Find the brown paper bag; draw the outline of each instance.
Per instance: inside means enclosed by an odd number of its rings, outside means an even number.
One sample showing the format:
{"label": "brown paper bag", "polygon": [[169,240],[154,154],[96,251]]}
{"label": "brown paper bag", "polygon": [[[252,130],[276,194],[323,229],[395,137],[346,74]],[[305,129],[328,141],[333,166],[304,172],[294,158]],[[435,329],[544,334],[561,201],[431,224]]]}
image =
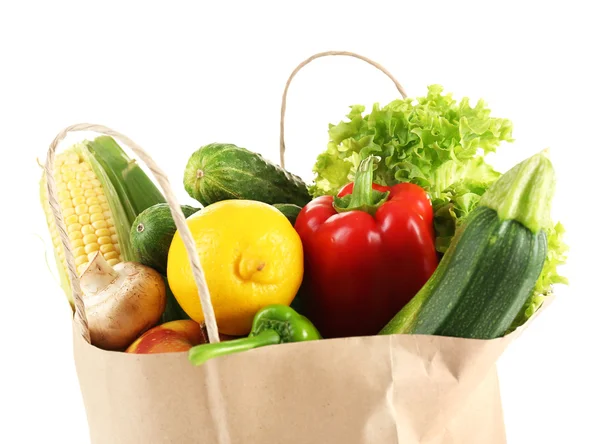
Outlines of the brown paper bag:
{"label": "brown paper bag", "polygon": [[88,344],[76,328],[74,332],[75,360],[93,444],[240,443],[249,444],[270,442],[296,444],[333,443],[362,444],[382,443],[397,444],[505,444],[506,440],[495,365],[495,360],[513,337],[485,341],[438,337],[400,335],[337,339],[272,346],[212,360],[199,367],[190,365],[186,353],[155,355],[132,355],[101,350]]}
{"label": "brown paper bag", "polygon": [[[165,175],[142,148],[120,133],[98,125],[80,124],[65,128],[50,145],[46,167],[49,198],[64,247],[75,305],[73,328],[75,362],[93,444],[163,444],[172,443],[261,444],[265,443],[298,444],[332,443],[361,444],[504,444],[506,440],[495,363],[503,351],[525,326],[505,337],[493,340],[479,340],[419,335],[397,335],[333,339],[272,346],[211,360],[199,367],[191,366],[186,353],[142,355],[105,351],[90,344],[84,303],[56,196],[52,165],[57,144],[71,131],[94,131],[111,136],[131,148],[147,165],[163,190],[187,249],[205,317],[210,342],[219,342],[218,333],[209,294],[193,241],[181,209]],[[343,52],[330,52],[315,55],[298,66],[286,84],[282,105],[281,152],[283,165],[283,122],[286,94],[290,81],[300,68],[316,58],[326,55],[351,55],[367,61],[385,72],[395,83],[401,94],[405,95],[398,82],[379,65],[361,56]]]}

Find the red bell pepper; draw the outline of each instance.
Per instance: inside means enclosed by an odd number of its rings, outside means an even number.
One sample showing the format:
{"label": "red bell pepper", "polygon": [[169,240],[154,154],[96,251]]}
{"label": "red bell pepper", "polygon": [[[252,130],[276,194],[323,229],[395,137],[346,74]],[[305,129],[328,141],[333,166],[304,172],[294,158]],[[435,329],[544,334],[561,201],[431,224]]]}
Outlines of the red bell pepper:
{"label": "red bell pepper", "polygon": [[305,260],[305,279],[303,283],[302,294],[305,313],[325,338],[371,335],[377,334],[386,324],[423,286],[438,265],[438,257],[435,249],[432,205],[426,192],[415,184],[403,183],[388,187],[373,184],[374,157],[370,156],[359,165],[355,181],[343,187],[337,196],[320,196],[308,203],[299,213],[295,226],[303,244]]}

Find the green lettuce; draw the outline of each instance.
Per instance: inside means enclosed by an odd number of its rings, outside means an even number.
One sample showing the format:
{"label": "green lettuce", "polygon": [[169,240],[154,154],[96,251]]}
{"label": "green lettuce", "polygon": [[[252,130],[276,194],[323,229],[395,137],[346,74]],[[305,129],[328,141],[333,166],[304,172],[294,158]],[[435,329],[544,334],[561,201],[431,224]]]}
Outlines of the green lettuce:
{"label": "green lettuce", "polygon": [[492,117],[490,111],[481,99],[472,107],[467,97],[457,102],[450,94],[443,94],[443,88],[439,85],[428,86],[428,96],[415,99],[398,99],[381,108],[378,103],[374,105],[370,114],[364,115],[365,106],[355,104],[347,116],[348,120],[329,126],[329,141],[326,151],[319,155],[313,169],[316,174],[314,183],[308,188],[314,197],[326,194],[334,194],[344,185],[353,180],[356,169],[362,160],[372,153],[382,159],[374,174],[374,181],[382,185],[390,185],[402,182],[413,182],[423,187],[431,197],[435,215],[436,247],[440,253],[445,252],[460,221],[477,205],[482,193],[501,175],[483,160],[485,155],[496,150],[502,141],[512,141],[512,123],[507,119]]}

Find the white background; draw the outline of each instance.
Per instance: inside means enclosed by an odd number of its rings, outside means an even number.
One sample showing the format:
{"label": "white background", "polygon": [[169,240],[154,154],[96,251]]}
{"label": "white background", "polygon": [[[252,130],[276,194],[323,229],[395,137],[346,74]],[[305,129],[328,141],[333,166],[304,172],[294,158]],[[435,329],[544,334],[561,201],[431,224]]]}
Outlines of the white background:
{"label": "white background", "polygon": [[[54,442],[84,444],[88,442],[86,418],[73,365],[69,306],[45,264],[45,253],[50,247],[38,198],[38,182],[47,145],[64,126],[81,122],[101,123],[125,133],[146,148],[169,174],[183,203],[190,202],[181,185],[183,169],[189,155],[201,145],[215,141],[234,143],[259,152],[277,162],[280,99],[286,79],[297,64],[314,53],[331,49],[355,51],[380,62],[396,75],[411,97],[424,95],[428,84],[440,83],[457,97],[484,98],[496,116],[512,118],[516,143],[502,146],[495,161],[501,170],[548,146],[559,178],[553,214],[566,225],[571,249],[567,272],[572,285],[559,289],[558,299],[502,357],[499,365],[509,444],[542,443],[599,443],[600,435],[597,426],[600,396],[598,354],[599,309],[597,235],[599,136],[598,27],[590,2],[377,2],[245,2],[168,2],[169,8],[145,2],[123,4],[108,2],[20,2],[0,5],[0,100],[2,217],[0,351],[0,443]],[[310,181],[313,158],[326,147],[328,123],[339,123],[353,103],[387,103],[398,95],[389,79],[368,65],[346,56],[313,61],[296,78],[289,92],[287,126],[288,167]]]}

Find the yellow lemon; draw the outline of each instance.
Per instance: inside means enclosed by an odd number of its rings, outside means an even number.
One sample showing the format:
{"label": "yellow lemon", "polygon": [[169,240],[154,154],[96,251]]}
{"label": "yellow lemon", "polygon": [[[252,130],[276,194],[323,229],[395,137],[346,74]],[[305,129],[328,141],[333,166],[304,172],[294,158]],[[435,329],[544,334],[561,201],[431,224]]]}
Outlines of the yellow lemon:
{"label": "yellow lemon", "polygon": [[[246,200],[226,200],[209,205],[186,220],[195,242],[210,294],[220,332],[227,335],[240,336],[249,334],[254,314],[263,307],[270,304],[290,304],[299,289],[303,276],[303,253],[301,240],[290,222],[279,210],[262,202]],[[170,288],[184,311],[195,321],[201,323],[204,319],[197,288],[191,272],[191,266],[179,232],[177,230],[170,246],[167,265],[167,275]]]}

